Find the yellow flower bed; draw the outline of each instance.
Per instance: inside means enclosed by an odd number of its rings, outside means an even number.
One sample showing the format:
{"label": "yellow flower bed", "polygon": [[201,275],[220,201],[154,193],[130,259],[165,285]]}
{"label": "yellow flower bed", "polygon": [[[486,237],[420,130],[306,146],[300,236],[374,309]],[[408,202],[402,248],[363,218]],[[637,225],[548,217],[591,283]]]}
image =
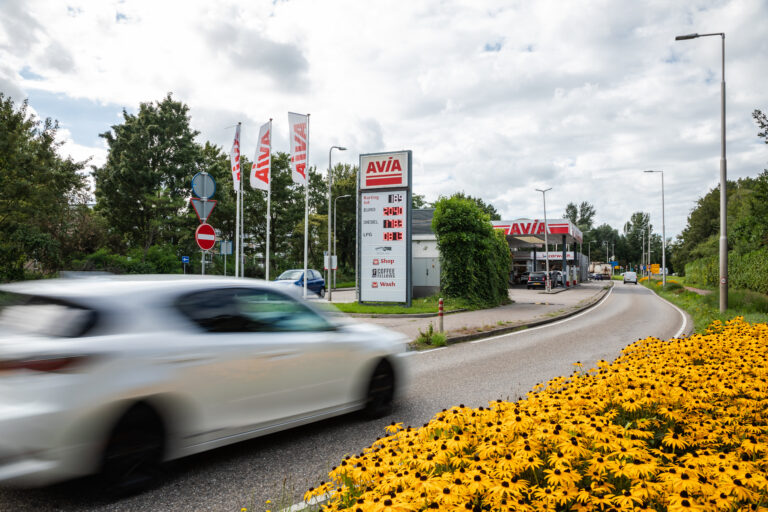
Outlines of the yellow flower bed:
{"label": "yellow flower bed", "polygon": [[330,474],[331,481],[309,491],[304,498],[334,493],[324,510],[395,512],[430,510],[456,511],[555,510],[649,510],[666,511],[695,510],[768,510],[768,365],[768,324],[749,324],[739,318],[724,324],[714,323],[705,334],[667,341],[649,338],[633,343],[614,363],[600,362],[598,368],[583,372],[578,363],[573,376],[554,379],[516,403],[498,401],[477,409],[458,406],[437,414],[429,423],[418,429],[395,424],[387,428],[389,434],[359,455],[345,458]]}

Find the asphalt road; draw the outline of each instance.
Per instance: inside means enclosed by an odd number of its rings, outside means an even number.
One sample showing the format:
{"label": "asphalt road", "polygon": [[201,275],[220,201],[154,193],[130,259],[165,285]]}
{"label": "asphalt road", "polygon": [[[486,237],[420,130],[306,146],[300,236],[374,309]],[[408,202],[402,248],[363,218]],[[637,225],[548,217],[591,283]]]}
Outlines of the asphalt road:
{"label": "asphalt road", "polygon": [[95,497],[94,480],[86,479],[37,490],[0,490],[0,510],[149,511],[217,511],[264,510],[267,498],[274,500],[270,506],[273,511],[297,501],[306,489],[317,484],[345,454],[358,452],[384,433],[384,427],[393,421],[402,421],[405,425],[420,426],[442,409],[455,405],[480,406],[498,398],[514,400],[526,394],[536,384],[573,371],[573,363],[580,360],[586,370],[602,359],[611,360],[618,356],[622,348],[642,337],[651,336],[667,339],[681,333],[684,317],[680,312],[643,287],[618,283],[602,301],[583,313],[556,323],[519,332],[421,353],[409,356],[410,376],[393,415],[374,422],[367,422],[351,415],[245,442],[174,462],[167,467],[165,480],[158,487],[135,496],[114,500]]}

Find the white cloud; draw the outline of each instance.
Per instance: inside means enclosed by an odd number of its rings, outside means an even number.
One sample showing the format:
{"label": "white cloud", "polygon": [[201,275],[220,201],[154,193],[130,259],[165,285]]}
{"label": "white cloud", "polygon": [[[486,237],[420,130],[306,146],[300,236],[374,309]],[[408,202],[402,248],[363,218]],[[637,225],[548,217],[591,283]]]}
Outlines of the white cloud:
{"label": "white cloud", "polygon": [[[6,0],[0,34],[0,86],[10,95],[34,88],[134,110],[139,102],[159,100],[168,92],[189,105],[194,129],[201,130],[201,139],[229,148],[235,122],[244,122],[243,142],[247,154],[260,124],[274,117],[276,149],[287,150],[286,111],[311,112],[311,160],[324,170],[330,145],[344,144],[350,151],[334,154],[334,161],[357,162],[357,153],[406,148],[414,150],[415,190],[431,199],[460,190],[491,202],[507,217],[540,216],[541,200],[533,189],[547,184],[550,216],[560,216],[568,202],[590,201],[597,209],[598,220],[620,228],[634,210],[650,211],[655,225],[660,226],[659,180],[640,171],[651,168],[665,170],[667,234],[679,234],[696,199],[718,183],[720,40],[713,37],[675,43],[675,34],[726,31],[729,177],[756,175],[768,160],[767,146],[759,144],[750,114],[754,108],[768,109],[765,24],[768,6],[763,0],[700,0],[682,3],[658,1],[635,5],[605,1],[566,2],[551,0],[504,3],[478,1],[376,2],[295,0],[287,2],[75,0],[64,5],[56,0]],[[105,149],[70,140],[65,147],[80,159],[90,152],[103,162]],[[23,80],[19,73],[25,68],[43,79]]]}

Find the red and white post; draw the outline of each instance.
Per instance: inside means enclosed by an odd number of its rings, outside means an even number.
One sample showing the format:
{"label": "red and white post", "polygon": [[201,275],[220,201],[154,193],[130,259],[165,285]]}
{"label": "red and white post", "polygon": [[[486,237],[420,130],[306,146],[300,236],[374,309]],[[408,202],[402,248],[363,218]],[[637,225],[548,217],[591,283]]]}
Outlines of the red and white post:
{"label": "red and white post", "polygon": [[440,333],[443,333],[443,323],[444,305],[443,298],[439,298],[438,313],[438,319],[439,317],[438,325],[438,329]]}

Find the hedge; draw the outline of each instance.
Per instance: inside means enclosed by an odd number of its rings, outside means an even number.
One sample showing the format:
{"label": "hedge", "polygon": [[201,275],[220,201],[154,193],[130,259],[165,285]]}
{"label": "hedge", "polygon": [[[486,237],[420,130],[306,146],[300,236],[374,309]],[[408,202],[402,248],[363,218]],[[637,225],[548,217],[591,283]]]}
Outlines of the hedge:
{"label": "hedge", "polygon": [[[768,247],[747,253],[739,254],[735,252],[729,252],[728,271],[730,285],[735,288],[746,289],[760,293],[768,294]],[[708,286],[718,286],[719,274],[719,257],[714,255],[693,261],[685,266],[685,275],[690,283]]]}

